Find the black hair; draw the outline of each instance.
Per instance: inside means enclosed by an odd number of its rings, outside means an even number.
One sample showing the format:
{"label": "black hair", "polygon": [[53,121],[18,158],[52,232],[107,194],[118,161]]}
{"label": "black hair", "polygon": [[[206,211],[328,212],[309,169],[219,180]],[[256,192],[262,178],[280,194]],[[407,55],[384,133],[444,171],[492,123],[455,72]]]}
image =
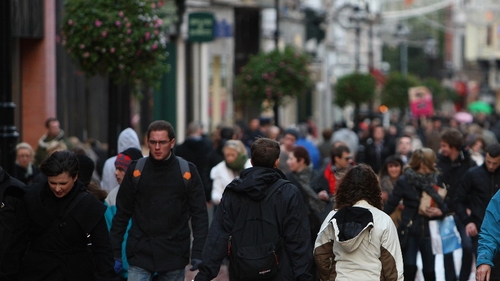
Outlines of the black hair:
{"label": "black hair", "polygon": [[349,153],[350,153],[350,151],[349,147],[343,144],[335,146],[332,146],[330,154],[332,162],[333,162],[335,157],[341,158],[344,152]]}
{"label": "black hair", "polygon": [[47,177],[52,176],[56,176],[66,172],[73,178],[77,176],[79,171],[79,162],[77,157],[75,153],[71,151],[63,150],[65,151],[57,151],[53,153],[46,159],[41,163],[40,168],[41,172],[47,176]]}
{"label": "black hair", "polygon": [[500,156],[500,145],[499,143],[495,143],[487,146],[486,151],[486,152],[490,157],[495,158],[499,156]]}
{"label": "black hair", "polygon": [[45,123],[45,127],[48,128],[49,128],[51,122],[58,121],[58,119],[54,117],[49,117],[51,118],[46,119]]}

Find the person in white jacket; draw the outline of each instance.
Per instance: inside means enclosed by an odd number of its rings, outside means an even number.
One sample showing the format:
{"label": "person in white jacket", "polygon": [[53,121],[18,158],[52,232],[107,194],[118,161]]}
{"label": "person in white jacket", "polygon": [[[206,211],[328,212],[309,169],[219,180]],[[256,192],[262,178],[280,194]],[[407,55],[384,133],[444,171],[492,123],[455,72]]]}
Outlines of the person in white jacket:
{"label": "person in white jacket", "polygon": [[396,228],[390,217],[382,211],[381,190],[377,176],[369,166],[362,164],[350,169],[341,181],[335,196],[335,206],[323,223],[315,243],[314,256],[321,280],[397,280],[404,281],[403,268],[403,261]]}
{"label": "person in white jacket", "polygon": [[[106,160],[103,169],[102,177],[101,182],[101,188],[109,192],[118,185],[115,175],[115,163],[117,156],[112,156]],[[125,128],[120,134],[118,138],[117,145],[119,153],[120,152],[132,147],[141,150],[141,145],[137,133],[131,128]]]}
{"label": "person in white jacket", "polygon": [[224,156],[224,160],[212,168],[210,174],[210,178],[213,180],[211,198],[212,196],[212,201],[216,206],[220,203],[223,193],[227,185],[235,178],[239,178],[241,171],[252,166],[245,147],[241,141],[237,140],[227,140],[222,149]]}

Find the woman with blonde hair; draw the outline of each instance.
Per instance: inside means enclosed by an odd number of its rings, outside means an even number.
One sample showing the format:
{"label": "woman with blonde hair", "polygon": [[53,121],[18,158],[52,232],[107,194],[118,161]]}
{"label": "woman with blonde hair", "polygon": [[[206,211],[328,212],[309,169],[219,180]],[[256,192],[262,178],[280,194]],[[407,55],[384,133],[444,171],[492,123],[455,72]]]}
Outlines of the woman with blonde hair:
{"label": "woman with blonde hair", "polygon": [[213,180],[211,197],[214,204],[217,205],[220,203],[225,187],[235,178],[239,178],[241,171],[252,166],[248,157],[247,151],[243,143],[238,140],[229,140],[224,143],[223,150],[224,160],[212,168],[210,174],[210,178]]}
{"label": "woman with blonde hair", "polygon": [[[436,280],[435,273],[435,256],[432,251],[431,239],[428,225],[429,220],[442,218],[447,211],[446,205],[442,197],[439,195],[434,186],[438,184],[438,172],[435,164],[436,160],[436,156],[433,150],[429,148],[422,148],[415,150],[403,174],[397,181],[392,194],[385,205],[383,211],[390,215],[398,206],[402,199],[404,207],[398,229],[399,236],[403,255],[405,280],[415,280],[415,276],[417,271],[417,253],[420,251],[422,258],[423,269],[422,270],[425,281]],[[435,204],[427,207],[423,210],[419,210],[421,198],[424,193],[430,196]]]}
{"label": "woman with blonde hair", "polygon": [[22,142],[16,145],[16,157],[15,166],[14,170],[12,174],[13,177],[28,185],[33,183],[35,178],[41,171],[33,164],[34,158],[34,151],[30,145],[26,142]]}

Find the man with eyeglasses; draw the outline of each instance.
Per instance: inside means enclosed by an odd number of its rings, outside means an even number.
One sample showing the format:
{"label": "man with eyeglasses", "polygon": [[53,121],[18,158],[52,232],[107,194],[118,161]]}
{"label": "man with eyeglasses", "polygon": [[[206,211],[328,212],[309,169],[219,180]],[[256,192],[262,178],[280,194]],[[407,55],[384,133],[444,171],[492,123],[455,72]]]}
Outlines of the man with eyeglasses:
{"label": "man with eyeglasses", "polygon": [[[115,270],[120,269],[121,246],[128,222],[131,217],[132,222],[128,237],[126,251],[129,264],[128,274],[128,280],[150,280],[156,272],[160,280],[184,281],[185,275],[185,268],[191,256],[191,271],[196,270],[201,263],[201,254],[208,230],[208,218],[203,185],[195,165],[189,162],[189,171],[182,174],[179,160],[172,151],[175,145],[175,131],[170,123],[159,119],[150,124],[147,133],[147,139],[150,152],[142,170],[136,169],[137,160],[129,165],[117,196],[117,212],[113,220],[110,236],[115,258]],[[189,221],[191,221],[193,240],[190,253],[191,239],[191,231],[189,227]],[[134,179],[140,177],[136,185]],[[186,179],[189,183],[185,184]]]}

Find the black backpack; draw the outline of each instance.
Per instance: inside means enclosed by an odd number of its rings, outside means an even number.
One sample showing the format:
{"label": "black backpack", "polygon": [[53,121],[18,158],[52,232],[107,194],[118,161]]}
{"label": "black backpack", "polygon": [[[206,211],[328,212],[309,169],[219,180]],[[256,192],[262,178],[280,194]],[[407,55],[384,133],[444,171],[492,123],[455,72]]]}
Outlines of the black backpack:
{"label": "black backpack", "polygon": [[[183,180],[185,188],[187,191],[189,188],[191,183],[190,178],[191,180],[191,174],[188,162],[184,159],[182,157],[176,156],[179,162],[180,167]],[[135,168],[135,171],[138,171],[139,176],[134,176],[133,179],[134,190],[137,192],[138,183],[140,179],[141,174],[148,157],[138,158]]]}
{"label": "black backpack", "polygon": [[276,218],[275,213],[268,199],[283,185],[290,182],[283,179],[279,179],[270,187],[264,200],[258,202],[248,199],[242,205],[228,240],[228,254],[230,261],[230,270],[235,279],[243,281],[248,280],[268,280],[276,277],[278,270],[279,260],[279,256],[282,246],[282,237]]}

